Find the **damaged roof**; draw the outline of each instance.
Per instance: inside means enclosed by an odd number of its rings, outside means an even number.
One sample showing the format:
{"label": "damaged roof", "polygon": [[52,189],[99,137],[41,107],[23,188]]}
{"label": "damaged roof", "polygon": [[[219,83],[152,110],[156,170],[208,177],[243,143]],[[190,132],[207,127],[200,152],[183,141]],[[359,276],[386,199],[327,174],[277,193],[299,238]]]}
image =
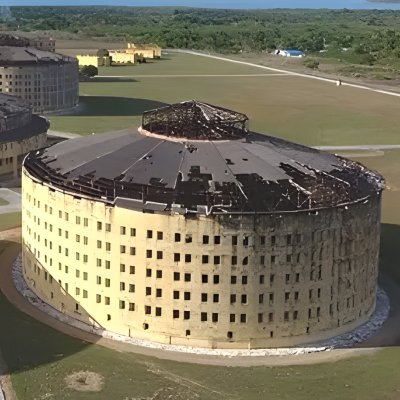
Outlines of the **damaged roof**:
{"label": "damaged roof", "polygon": [[[31,109],[28,103],[23,100],[13,96],[0,93],[0,144],[11,142],[15,142],[35,136],[39,134],[47,132],[49,125],[47,118],[40,117],[31,113]],[[9,129],[9,122],[11,118],[18,121],[22,126],[16,127],[18,128]],[[30,116],[26,119],[21,117],[27,115],[27,114]],[[15,126],[15,123],[10,125]]]}
{"label": "damaged roof", "polygon": [[51,52],[47,51],[40,50],[34,47],[6,46],[0,46],[0,66],[8,66],[18,64],[34,64],[57,63],[76,62],[75,58]]}
{"label": "damaged roof", "polygon": [[[210,213],[226,213],[249,212],[265,213],[303,211],[338,206],[362,200],[383,190],[383,179],[379,174],[368,170],[360,164],[337,156],[271,136],[248,131],[246,124],[235,127],[234,131],[226,128],[232,120],[235,126],[238,115],[241,123],[247,121],[247,117],[227,110],[197,102],[184,102],[161,109],[163,125],[157,119],[156,130],[149,132],[154,122],[148,120],[143,129],[122,131],[83,137],[63,142],[49,148],[32,153],[25,159],[25,168],[34,176],[58,188],[72,192],[77,196],[87,196],[124,207],[142,210],[163,211]],[[195,137],[208,137],[204,140],[193,139],[193,126],[200,126],[203,133]],[[187,107],[195,107],[198,118],[194,122]],[[179,113],[182,104],[182,114],[166,118],[170,110]],[[188,134],[184,135],[186,124]]]}
{"label": "damaged roof", "polygon": [[247,134],[248,117],[244,114],[239,113],[220,107],[214,106],[209,104],[191,100],[148,111],[143,114],[142,123],[142,127],[149,132],[165,135],[169,137],[192,139],[198,140],[203,139],[214,140],[233,139],[242,137]]}
{"label": "damaged roof", "polygon": [[4,118],[8,116],[16,113],[25,112],[30,109],[30,105],[23,100],[11,95],[6,95],[0,92],[0,119]]}

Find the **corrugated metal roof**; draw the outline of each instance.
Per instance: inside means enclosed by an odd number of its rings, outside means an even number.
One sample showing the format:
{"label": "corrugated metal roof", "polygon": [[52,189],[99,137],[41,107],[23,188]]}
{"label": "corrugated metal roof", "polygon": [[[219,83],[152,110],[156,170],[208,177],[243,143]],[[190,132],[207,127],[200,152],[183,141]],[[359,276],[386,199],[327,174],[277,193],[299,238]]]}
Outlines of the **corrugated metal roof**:
{"label": "corrugated metal roof", "polygon": [[0,66],[6,65],[8,66],[14,64],[22,64],[53,63],[76,62],[75,58],[47,51],[40,50],[34,47],[1,46],[0,47]]}
{"label": "corrugated metal roof", "polygon": [[359,200],[383,189],[383,178],[359,164],[340,157],[278,138],[253,132],[243,131],[240,138],[233,140],[222,140],[218,134],[215,140],[192,140],[191,135],[187,138],[173,138],[169,136],[133,130],[123,131],[84,137],[63,142],[29,156],[25,165],[30,172],[40,178],[48,180],[58,187],[112,202],[117,198],[133,199],[135,208],[139,200],[144,210],[171,210],[181,206],[194,212],[199,209],[228,212],[283,212],[335,206]]}

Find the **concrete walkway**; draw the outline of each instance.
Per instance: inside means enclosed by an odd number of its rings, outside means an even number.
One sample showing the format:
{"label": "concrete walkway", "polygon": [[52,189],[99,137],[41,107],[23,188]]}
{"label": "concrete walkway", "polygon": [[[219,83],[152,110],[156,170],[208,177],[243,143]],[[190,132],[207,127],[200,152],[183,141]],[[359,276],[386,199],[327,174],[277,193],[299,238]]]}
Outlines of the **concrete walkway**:
{"label": "concrete walkway", "polygon": [[21,195],[9,189],[5,188],[0,188],[0,198],[2,198],[8,202],[10,203],[8,205],[0,206],[0,214],[6,214],[16,212],[20,212],[21,210]]}
{"label": "concrete walkway", "polygon": [[327,151],[354,151],[352,150],[361,151],[373,151],[394,150],[400,150],[400,145],[382,145],[376,144],[378,145],[360,145],[338,146],[314,146],[315,150],[316,149]]}
{"label": "concrete walkway", "polygon": [[50,130],[48,130],[48,136],[52,136],[57,137],[69,139],[80,137],[84,136],[79,134],[69,132],[65,132]]}

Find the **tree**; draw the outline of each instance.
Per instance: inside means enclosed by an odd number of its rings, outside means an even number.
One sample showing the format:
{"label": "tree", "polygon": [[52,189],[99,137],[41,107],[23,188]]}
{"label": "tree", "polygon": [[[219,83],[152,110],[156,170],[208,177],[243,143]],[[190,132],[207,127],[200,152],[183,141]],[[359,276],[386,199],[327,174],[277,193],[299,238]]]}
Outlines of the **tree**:
{"label": "tree", "polygon": [[320,64],[318,60],[314,59],[306,59],[305,61],[304,59],[303,65],[307,67],[308,68],[316,70],[319,68],[319,64]]}
{"label": "tree", "polygon": [[93,65],[89,65],[87,66],[83,66],[80,70],[81,74],[86,77],[92,77],[98,75],[98,68]]}
{"label": "tree", "polygon": [[109,56],[109,51],[106,49],[99,49],[96,54],[97,54],[98,57],[105,57]]}

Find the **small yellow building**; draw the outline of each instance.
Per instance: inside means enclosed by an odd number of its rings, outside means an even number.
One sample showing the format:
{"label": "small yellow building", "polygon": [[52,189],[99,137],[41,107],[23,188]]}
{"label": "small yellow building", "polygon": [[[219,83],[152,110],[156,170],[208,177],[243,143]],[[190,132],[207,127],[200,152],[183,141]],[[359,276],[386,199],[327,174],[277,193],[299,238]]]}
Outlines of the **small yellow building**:
{"label": "small yellow building", "polygon": [[113,62],[117,64],[134,64],[139,61],[141,57],[138,55],[134,53],[128,53],[124,50],[113,50],[115,51],[110,51],[110,55],[112,59],[112,63]]}
{"label": "small yellow building", "polygon": [[128,43],[128,47],[127,52],[133,52],[142,56],[142,57],[152,59],[157,58],[161,58],[161,47],[158,46],[153,44],[142,44]]}
{"label": "small yellow building", "polygon": [[112,62],[112,58],[109,56],[105,56],[101,57],[96,55],[76,55],[77,60],[78,58],[79,66],[87,66],[92,65],[96,67],[110,67]]}

